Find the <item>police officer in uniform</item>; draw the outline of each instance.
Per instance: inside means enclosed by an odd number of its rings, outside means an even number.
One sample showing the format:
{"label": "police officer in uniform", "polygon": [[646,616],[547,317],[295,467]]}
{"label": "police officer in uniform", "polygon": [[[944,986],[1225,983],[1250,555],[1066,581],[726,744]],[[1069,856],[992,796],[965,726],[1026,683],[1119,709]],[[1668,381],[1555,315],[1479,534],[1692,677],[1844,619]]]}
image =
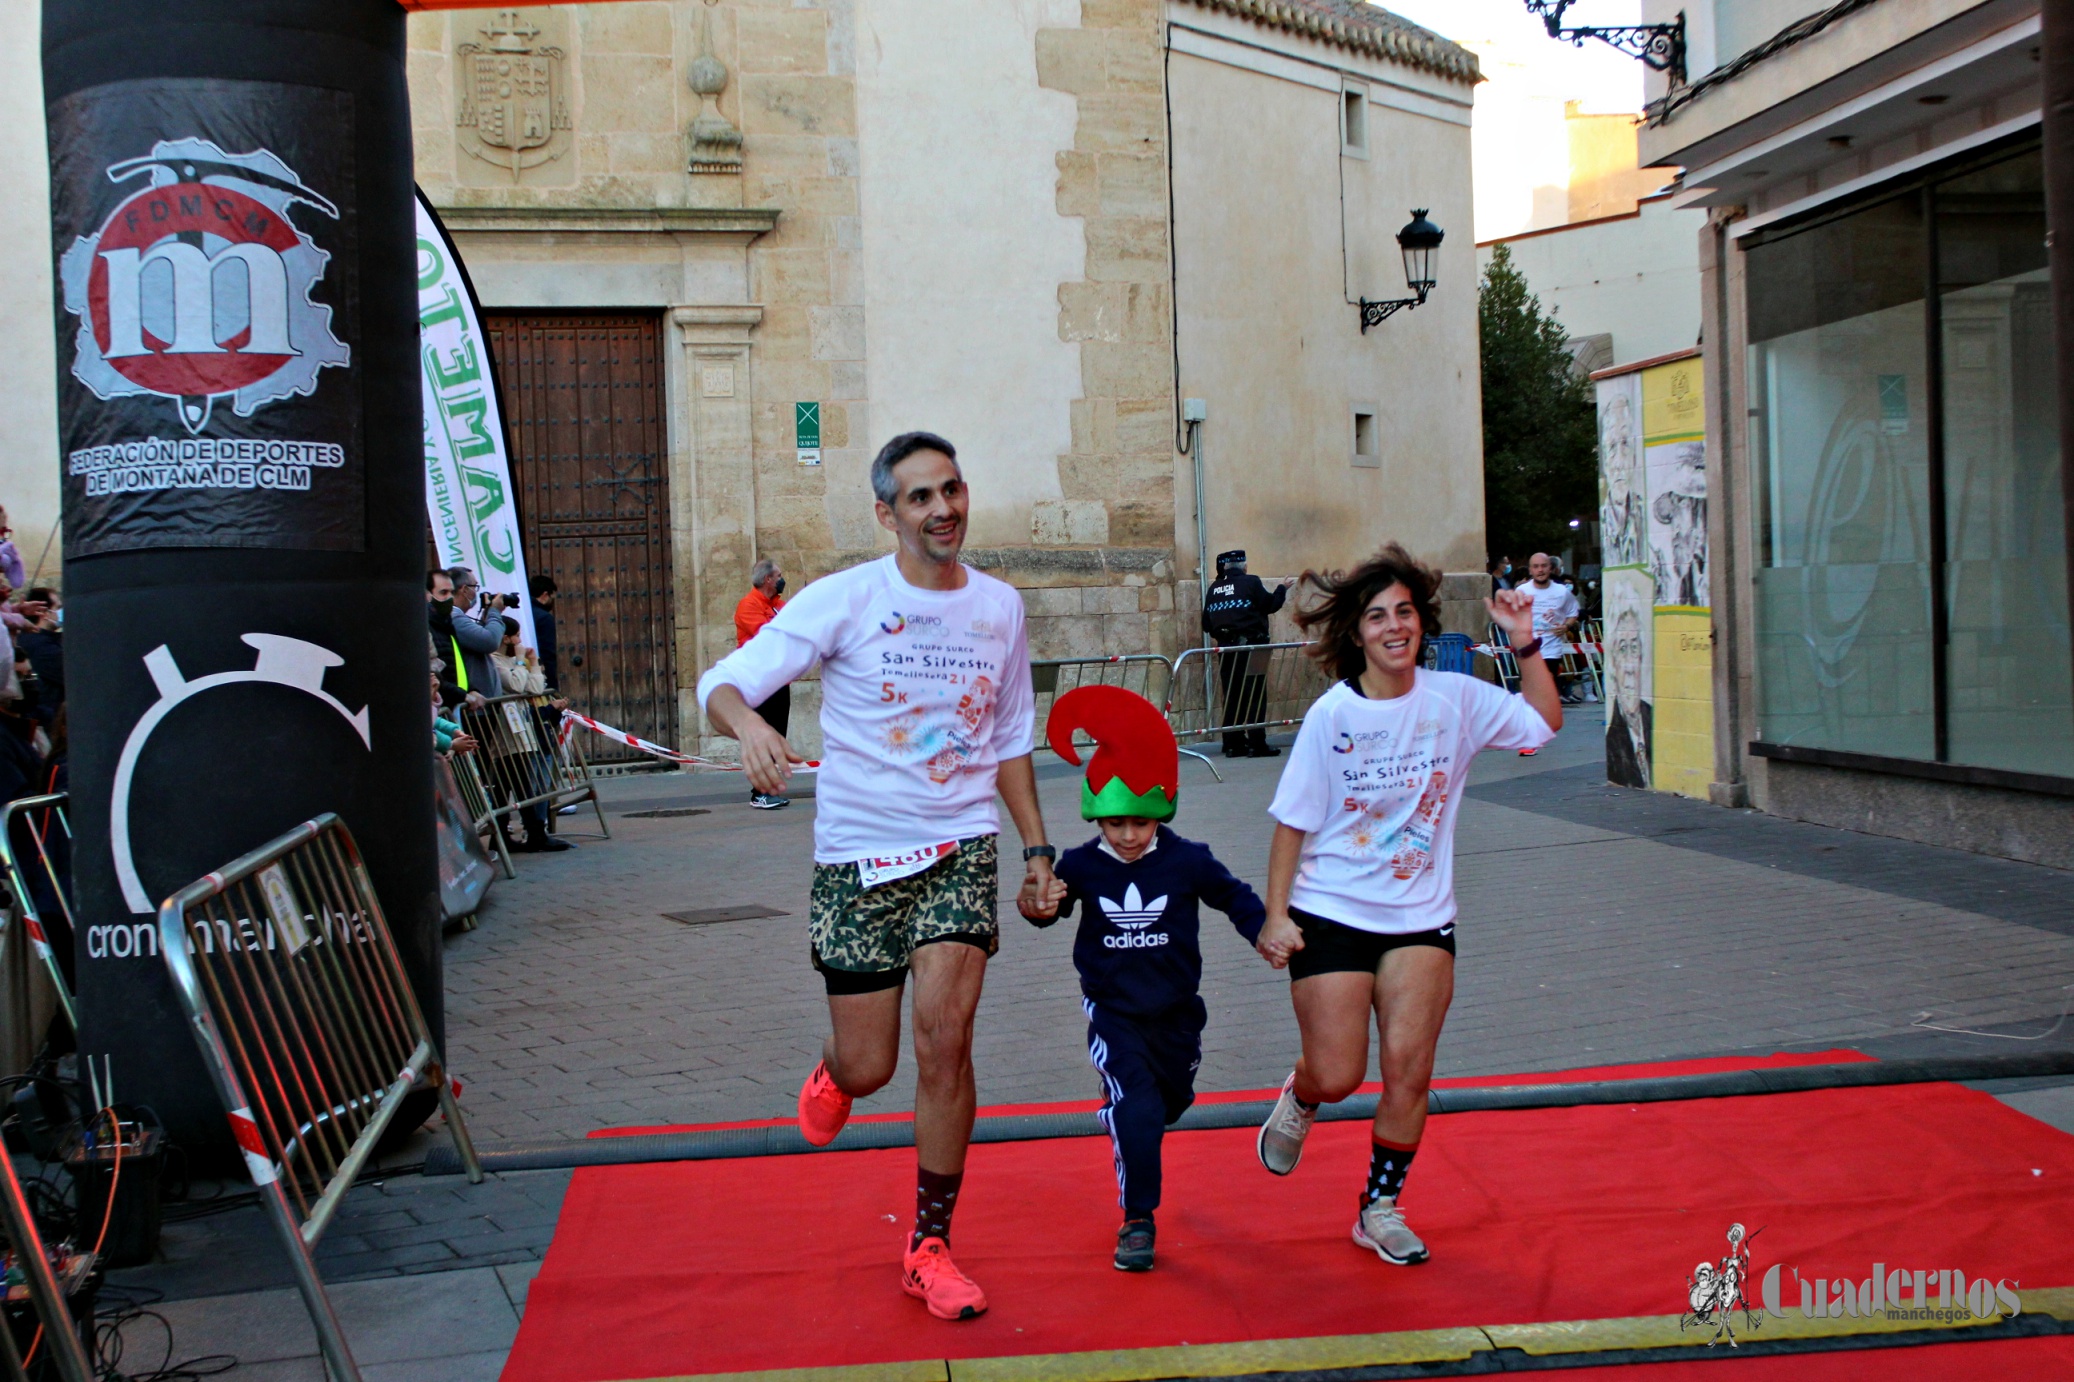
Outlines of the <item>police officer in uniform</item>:
{"label": "police officer in uniform", "polygon": [[[1246,552],[1232,549],[1217,556],[1217,579],[1208,589],[1201,618],[1202,627],[1222,649],[1240,649],[1269,642],[1269,616],[1282,608],[1290,585],[1286,582],[1272,592],[1245,569]],[[1224,726],[1241,725],[1266,717],[1265,671],[1252,671],[1252,654],[1240,653],[1221,655],[1217,660]],[[1224,733],[1223,752],[1227,758],[1280,756],[1280,749],[1268,746],[1264,727]]]}

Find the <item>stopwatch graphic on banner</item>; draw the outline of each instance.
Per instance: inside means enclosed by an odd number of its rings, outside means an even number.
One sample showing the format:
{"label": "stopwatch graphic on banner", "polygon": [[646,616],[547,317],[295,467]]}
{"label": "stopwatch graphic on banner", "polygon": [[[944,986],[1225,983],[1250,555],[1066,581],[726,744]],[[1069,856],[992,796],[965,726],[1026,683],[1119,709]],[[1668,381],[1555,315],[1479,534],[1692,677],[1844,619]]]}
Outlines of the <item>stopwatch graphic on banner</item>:
{"label": "stopwatch graphic on banner", "polygon": [[170,400],[190,435],[205,429],[217,400],[226,399],[241,418],[278,399],[313,393],[323,367],[349,365],[350,350],[331,330],[332,309],[311,297],[330,257],[290,219],[290,207],[301,204],[335,220],[339,210],[268,149],[232,154],[203,138],[159,140],[147,155],[112,163],[106,175],[117,183],[143,177],[147,184],[118,205],[94,233],[76,240],[59,265],[67,310],[79,318],[73,374],[100,399],[153,394]]}

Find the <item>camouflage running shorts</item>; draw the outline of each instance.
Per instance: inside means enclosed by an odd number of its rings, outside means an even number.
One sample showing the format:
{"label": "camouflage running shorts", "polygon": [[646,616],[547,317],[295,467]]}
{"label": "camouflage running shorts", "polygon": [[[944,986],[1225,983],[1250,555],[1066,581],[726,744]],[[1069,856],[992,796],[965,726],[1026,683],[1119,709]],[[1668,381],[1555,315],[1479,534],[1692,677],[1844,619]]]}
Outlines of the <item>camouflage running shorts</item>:
{"label": "camouflage running shorts", "polygon": [[896,986],[905,974],[913,949],[935,941],[956,940],[977,946],[990,956],[998,950],[997,835],[984,835],[961,841],[957,851],[921,872],[864,890],[856,863],[814,866],[810,896],[810,935],[812,964],[827,978],[830,993],[866,992]]}

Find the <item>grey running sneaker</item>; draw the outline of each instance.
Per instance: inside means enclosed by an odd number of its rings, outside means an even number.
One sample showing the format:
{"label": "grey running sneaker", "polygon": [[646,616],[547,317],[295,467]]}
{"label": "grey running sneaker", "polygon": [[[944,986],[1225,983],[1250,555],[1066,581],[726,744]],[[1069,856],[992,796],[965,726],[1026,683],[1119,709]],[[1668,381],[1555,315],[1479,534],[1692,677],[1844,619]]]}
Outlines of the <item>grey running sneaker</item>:
{"label": "grey running sneaker", "polygon": [[1294,1072],[1285,1081],[1275,1106],[1259,1132],[1256,1145],[1258,1157],[1265,1168],[1276,1175],[1289,1175],[1300,1161],[1304,1144],[1315,1118],[1315,1109],[1306,1109],[1294,1095]]}
{"label": "grey running sneaker", "polygon": [[757,791],[752,793],[750,805],[755,809],[768,810],[781,809],[790,805],[790,799],[785,796]]}
{"label": "grey running sneaker", "polygon": [[1352,1232],[1353,1241],[1361,1247],[1372,1250],[1386,1262],[1398,1265],[1411,1265],[1427,1261],[1430,1253],[1422,1240],[1408,1227],[1392,1199],[1377,1199],[1361,1210]]}
{"label": "grey running sneaker", "polygon": [[1131,1219],[1124,1222],[1118,1232],[1113,1264],[1118,1271],[1143,1272],[1153,1269],[1155,1257],[1156,1227],[1151,1219]]}

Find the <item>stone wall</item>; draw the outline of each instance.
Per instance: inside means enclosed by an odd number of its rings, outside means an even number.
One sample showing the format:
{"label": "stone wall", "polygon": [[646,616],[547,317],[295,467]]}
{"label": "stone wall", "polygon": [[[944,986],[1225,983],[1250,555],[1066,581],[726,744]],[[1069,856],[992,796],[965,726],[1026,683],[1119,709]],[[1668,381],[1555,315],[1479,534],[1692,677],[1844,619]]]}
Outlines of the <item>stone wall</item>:
{"label": "stone wall", "polygon": [[1072,403],[1072,451],[1058,459],[1063,498],[1032,512],[1032,542],[1041,545],[1101,545],[1172,550],[1175,516],[1176,437],[1162,20],[1164,0],[1082,0],[1080,26],[1038,32],[1036,60],[1039,85],[1074,95],[1078,114],[1074,146],[1057,154],[1059,214],[1083,219],[1086,243],[1085,277],[1059,286],[1060,339],[1081,343],[1082,396]]}

